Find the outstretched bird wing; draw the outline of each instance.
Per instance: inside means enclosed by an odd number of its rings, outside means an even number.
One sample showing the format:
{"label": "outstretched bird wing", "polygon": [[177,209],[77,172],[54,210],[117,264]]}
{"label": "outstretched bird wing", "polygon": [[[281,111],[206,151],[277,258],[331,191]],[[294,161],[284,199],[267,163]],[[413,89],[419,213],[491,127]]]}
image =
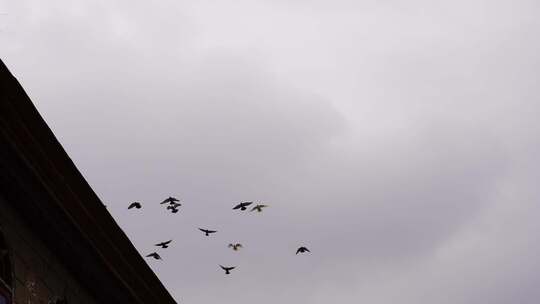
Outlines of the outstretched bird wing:
{"label": "outstretched bird wing", "polygon": [[167,245],[173,241],[171,240],[167,241],[166,241],[156,244],[154,245],[156,246],[162,246]]}
{"label": "outstretched bird wing", "polygon": [[267,207],[267,205],[260,205],[260,204],[255,206],[249,211],[254,211],[256,210],[260,212],[263,210],[261,209]]}
{"label": "outstretched bird wing", "polygon": [[307,252],[305,251],[310,252],[308,248],[301,246],[303,247],[298,248],[297,252],[296,253],[296,254],[305,252]]}
{"label": "outstretched bird wing", "polygon": [[167,198],[160,203],[160,204],[171,203],[178,202],[179,200],[177,198],[173,197],[169,197]]}
{"label": "outstretched bird wing", "polygon": [[227,267],[220,265],[219,265],[223,270],[228,271],[235,269],[235,267]]}
{"label": "outstretched bird wing", "polygon": [[156,259],[160,259],[161,258],[158,253],[154,252],[145,256],[148,257],[152,257]]}
{"label": "outstretched bird wing", "polygon": [[254,202],[242,202],[238,204],[232,209],[239,209],[250,205]]}
{"label": "outstretched bird wing", "polygon": [[140,203],[136,202],[131,203],[128,207],[128,209],[131,209],[135,207],[140,208]]}
{"label": "outstretched bird wing", "polygon": [[201,231],[207,233],[214,233],[218,231],[205,229],[199,228],[197,228]]}

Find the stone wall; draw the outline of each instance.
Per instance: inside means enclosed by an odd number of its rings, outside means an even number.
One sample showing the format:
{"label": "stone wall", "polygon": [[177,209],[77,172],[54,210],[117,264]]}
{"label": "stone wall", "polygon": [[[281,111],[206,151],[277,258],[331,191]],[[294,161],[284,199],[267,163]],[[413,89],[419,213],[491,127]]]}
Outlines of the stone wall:
{"label": "stone wall", "polygon": [[[75,279],[41,240],[37,239],[26,224],[21,216],[15,212],[5,199],[0,196],[0,230],[3,234],[9,247],[14,275],[14,304],[43,304],[54,303],[59,299],[66,299],[69,304],[75,303],[86,304],[97,303]],[[25,202],[15,202],[20,205]],[[63,242],[60,238],[57,242]]]}

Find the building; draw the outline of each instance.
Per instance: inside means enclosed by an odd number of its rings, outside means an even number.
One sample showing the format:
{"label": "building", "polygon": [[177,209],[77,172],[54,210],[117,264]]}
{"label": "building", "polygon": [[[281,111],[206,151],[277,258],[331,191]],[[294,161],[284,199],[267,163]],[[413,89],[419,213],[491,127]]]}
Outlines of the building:
{"label": "building", "polygon": [[117,224],[70,159],[17,81],[0,60],[0,304],[17,303],[23,304],[74,303],[158,303],[163,304],[176,303]]}

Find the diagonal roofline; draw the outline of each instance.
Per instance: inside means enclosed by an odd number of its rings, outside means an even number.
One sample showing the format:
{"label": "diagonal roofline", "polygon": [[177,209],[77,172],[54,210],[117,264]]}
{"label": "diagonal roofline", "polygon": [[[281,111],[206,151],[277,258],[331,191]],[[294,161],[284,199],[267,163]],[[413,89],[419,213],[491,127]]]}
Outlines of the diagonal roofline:
{"label": "diagonal roofline", "polygon": [[[14,207],[26,216],[32,217],[29,221],[34,229],[55,252],[60,252],[66,265],[88,288],[93,289],[96,298],[104,297],[100,293],[107,293],[106,302],[111,302],[111,296],[116,299],[113,303],[176,303],[175,301],[113,218],[58,141],[17,80],[0,59],[0,145],[3,149],[0,155],[0,167],[6,172],[8,177],[1,180],[0,185],[11,201],[24,199],[25,203],[13,203]],[[86,265],[81,265],[81,261],[86,261]],[[60,235],[64,240],[58,241]]]}

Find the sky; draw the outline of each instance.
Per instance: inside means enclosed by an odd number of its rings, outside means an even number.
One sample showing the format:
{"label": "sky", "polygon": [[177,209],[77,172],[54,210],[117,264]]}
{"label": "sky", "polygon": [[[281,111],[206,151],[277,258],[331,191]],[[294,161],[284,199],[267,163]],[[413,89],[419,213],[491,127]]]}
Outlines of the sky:
{"label": "sky", "polygon": [[[458,0],[454,1],[342,0],[160,1],[0,0],[0,56],[26,91],[77,166],[142,255],[155,251],[156,242],[173,239],[170,249],[158,250],[164,261],[146,260],[179,303],[343,303],[398,304],[538,303],[540,276],[540,135],[540,2],[533,0]],[[260,214],[230,210],[238,201],[260,201],[270,206]],[[183,205],[177,214],[167,213],[158,203],[169,195],[180,197]],[[141,211],[125,210],[132,200],[144,203]],[[241,242],[245,247],[237,253],[226,247],[231,242]],[[238,266],[228,277],[217,264]],[[219,230],[214,236],[206,238],[198,227]],[[308,246],[312,254],[294,255],[300,245]]]}

